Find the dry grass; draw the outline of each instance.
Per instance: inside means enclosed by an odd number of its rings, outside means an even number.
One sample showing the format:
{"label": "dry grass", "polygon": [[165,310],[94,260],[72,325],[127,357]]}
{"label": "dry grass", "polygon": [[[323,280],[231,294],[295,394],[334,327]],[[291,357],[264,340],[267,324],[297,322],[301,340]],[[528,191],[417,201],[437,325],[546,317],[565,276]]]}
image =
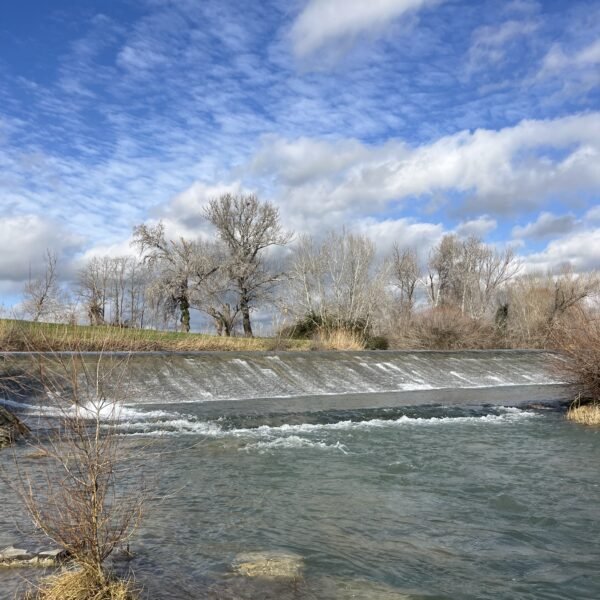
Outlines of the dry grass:
{"label": "dry grass", "polygon": [[588,425],[600,426],[600,404],[590,404],[570,408],[567,413],[567,419],[581,424]]}
{"label": "dry grass", "polygon": [[26,600],[135,600],[138,595],[131,581],[111,578],[101,583],[93,576],[82,570],[66,570],[46,578],[32,591],[26,596]]}
{"label": "dry grass", "polygon": [[107,326],[87,326],[41,323],[13,320],[0,320],[0,351],[36,351],[49,352],[72,351],[125,351],[129,352],[142,351],[257,351],[280,350],[310,350],[310,342],[305,340],[296,340],[277,338],[264,338],[222,337],[192,333],[166,332],[151,330],[130,329]]}
{"label": "dry grass", "polygon": [[365,349],[365,340],[363,336],[358,333],[342,329],[335,329],[333,330],[322,330],[317,336],[315,340],[317,349],[326,350],[345,350],[356,351]]}

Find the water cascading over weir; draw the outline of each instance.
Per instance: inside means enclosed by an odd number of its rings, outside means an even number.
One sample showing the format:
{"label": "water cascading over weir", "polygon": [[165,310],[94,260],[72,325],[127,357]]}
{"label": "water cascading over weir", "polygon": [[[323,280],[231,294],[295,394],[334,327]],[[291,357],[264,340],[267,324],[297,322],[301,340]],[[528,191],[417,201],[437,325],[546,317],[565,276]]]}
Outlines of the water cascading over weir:
{"label": "water cascading over weir", "polygon": [[[206,411],[215,412],[235,403],[236,411],[258,407],[283,409],[298,405],[298,399],[303,399],[303,407],[313,409],[336,407],[364,407],[420,403],[468,403],[471,398],[481,402],[481,390],[485,389],[486,402],[500,403],[509,398],[511,404],[535,400],[555,400],[564,396],[564,390],[553,366],[559,358],[553,353],[528,350],[496,350],[492,351],[451,351],[282,352],[278,353],[247,352],[157,353],[109,354],[102,356],[92,353],[86,354],[84,359],[92,365],[99,360],[126,361],[125,404],[166,404],[203,403]],[[32,361],[34,356],[26,354],[11,354],[3,357],[14,368]],[[123,390],[124,383],[119,380],[118,389]]]}

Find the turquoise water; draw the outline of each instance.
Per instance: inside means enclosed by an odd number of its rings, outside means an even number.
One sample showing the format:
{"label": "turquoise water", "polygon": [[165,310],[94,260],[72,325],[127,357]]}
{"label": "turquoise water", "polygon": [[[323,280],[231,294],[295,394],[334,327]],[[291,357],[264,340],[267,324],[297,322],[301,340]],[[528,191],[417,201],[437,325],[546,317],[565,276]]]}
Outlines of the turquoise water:
{"label": "turquoise water", "polygon": [[[137,354],[127,358],[126,386],[111,370],[112,354],[107,360],[110,393],[125,392],[127,403],[119,415],[118,429],[129,469],[123,487],[136,487],[142,472],[149,495],[144,521],[131,542],[134,559],[114,564],[120,572],[132,570],[148,599],[302,600],[499,599],[598,600],[600,596],[600,468],[600,431],[568,423],[561,413],[545,408],[572,395],[556,375],[556,356],[530,351],[474,352],[257,353]],[[1,454],[6,476],[0,487],[0,548],[11,544],[33,548],[40,543],[28,527],[19,499],[6,483],[14,480],[11,451]],[[294,553],[303,563],[303,576],[292,581],[251,579],[236,574],[232,566],[241,552]],[[2,401],[17,409],[34,429],[52,428],[58,399],[70,396],[68,384],[50,398],[41,395],[36,399],[16,388]],[[0,571],[0,599],[11,597],[40,572]],[[18,381],[36,381],[27,355],[7,355],[12,369],[24,375]],[[43,469],[43,459],[30,459],[26,447],[16,447],[21,466]],[[99,358],[91,354],[86,359],[93,365]]]}
{"label": "turquoise water", "polygon": [[[153,492],[144,523],[131,544],[137,556],[128,564],[150,598],[336,599],[340,598],[485,599],[600,599],[600,470],[600,431],[566,422],[558,412],[484,406],[485,392],[481,390],[482,406],[425,406],[244,415],[205,421],[188,406],[188,414],[174,413],[169,406],[132,410],[120,426],[133,463],[142,462]],[[300,555],[304,562],[304,579],[293,583],[254,581],[234,575],[231,566],[238,552],[279,551]],[[19,511],[15,498],[3,488],[0,546],[23,538],[12,521]],[[8,594],[21,584],[15,572],[0,572],[0,588]]]}

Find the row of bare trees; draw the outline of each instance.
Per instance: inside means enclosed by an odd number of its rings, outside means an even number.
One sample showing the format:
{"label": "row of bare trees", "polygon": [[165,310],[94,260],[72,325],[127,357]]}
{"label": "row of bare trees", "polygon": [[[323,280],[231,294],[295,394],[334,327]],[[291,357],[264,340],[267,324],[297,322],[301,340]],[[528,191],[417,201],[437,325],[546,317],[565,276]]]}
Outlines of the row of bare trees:
{"label": "row of bare trees", "polygon": [[[575,274],[567,269],[559,273],[521,274],[521,264],[511,248],[499,250],[475,237],[444,236],[422,261],[422,248],[408,248],[398,243],[386,258],[378,254],[374,243],[365,236],[343,230],[333,231],[322,238],[300,235],[288,249],[276,251],[290,242],[293,235],[282,228],[277,207],[252,195],[224,195],[208,203],[202,216],[217,234],[211,239],[169,238],[163,224],[138,226],[134,230],[132,245],[138,253],[121,257],[95,257],[77,273],[76,295],[90,324],[163,329],[175,326],[186,332],[191,330],[191,310],[198,310],[211,320],[218,335],[232,336],[240,324],[244,335],[253,336],[252,313],[261,310],[282,315],[290,322],[387,335],[414,341],[428,326],[443,330],[446,325],[472,330],[474,336],[493,336],[489,344],[547,346],[557,326],[573,309],[585,306],[598,289],[598,278],[593,274]],[[57,277],[56,256],[49,252],[44,276],[27,283],[24,308],[32,320],[59,320],[60,306],[66,305]]]}
{"label": "row of bare trees", "polygon": [[[232,335],[238,321],[242,322],[244,335],[253,336],[251,313],[273,300],[273,293],[284,277],[284,271],[269,248],[288,244],[292,235],[281,227],[278,208],[251,195],[237,196],[226,194],[209,203],[204,212],[205,221],[214,228],[216,235],[213,240],[169,238],[162,223],[152,226],[144,224],[134,227],[132,245],[138,254],[118,257],[93,257],[78,271],[71,299],[75,298],[90,325],[164,329],[179,321],[180,330],[187,332],[191,329],[191,309],[198,309],[212,320],[219,335]],[[56,255],[49,252],[45,260],[45,268],[41,277],[29,279],[24,291],[23,313],[32,321],[77,321],[76,301],[68,301],[66,292],[59,284]]]}

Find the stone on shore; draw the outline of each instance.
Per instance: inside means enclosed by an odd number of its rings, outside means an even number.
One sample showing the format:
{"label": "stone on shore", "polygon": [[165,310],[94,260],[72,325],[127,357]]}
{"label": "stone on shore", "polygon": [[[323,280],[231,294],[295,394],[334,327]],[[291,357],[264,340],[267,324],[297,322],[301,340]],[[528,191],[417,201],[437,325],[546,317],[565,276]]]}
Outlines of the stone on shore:
{"label": "stone on shore", "polygon": [[27,568],[36,567],[49,568],[56,567],[64,563],[68,560],[68,556],[65,551],[58,549],[54,549],[37,552],[32,552],[11,546],[0,551],[0,568]]}
{"label": "stone on shore", "polygon": [[302,578],[304,567],[304,562],[302,557],[296,554],[279,552],[252,552],[239,554],[233,562],[233,568],[236,573],[246,577],[272,579],[284,579],[297,580]]}

